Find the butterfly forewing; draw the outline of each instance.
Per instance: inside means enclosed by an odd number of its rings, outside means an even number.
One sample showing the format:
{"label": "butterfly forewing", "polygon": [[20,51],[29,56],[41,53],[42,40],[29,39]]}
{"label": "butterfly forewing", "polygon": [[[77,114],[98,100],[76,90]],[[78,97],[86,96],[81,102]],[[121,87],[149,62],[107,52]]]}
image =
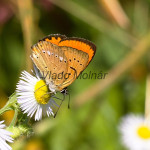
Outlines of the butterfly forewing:
{"label": "butterfly forewing", "polygon": [[64,79],[63,75],[67,72],[68,64],[66,56],[65,57],[63,50],[62,52],[61,48],[56,45],[46,41],[40,41],[32,47],[32,57],[33,61],[36,66],[40,71],[43,76],[44,76],[47,83],[48,84],[50,84],[52,81],[53,86],[54,84],[57,91],[57,85],[59,85],[63,83],[65,79]]}
{"label": "butterfly forewing", "polygon": [[45,61],[42,56],[41,53],[41,51],[37,45],[36,43],[35,45],[34,45],[30,48],[32,49],[32,53],[31,57],[34,63],[39,70],[40,67],[40,72],[45,71],[45,67],[46,65]]}

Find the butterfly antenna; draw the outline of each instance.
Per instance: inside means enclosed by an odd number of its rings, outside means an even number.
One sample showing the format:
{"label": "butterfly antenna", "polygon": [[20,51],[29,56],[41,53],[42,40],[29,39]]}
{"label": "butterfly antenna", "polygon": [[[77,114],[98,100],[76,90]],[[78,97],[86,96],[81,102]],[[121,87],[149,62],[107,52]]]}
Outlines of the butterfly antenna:
{"label": "butterfly antenna", "polygon": [[54,96],[52,97],[62,101],[62,99]]}
{"label": "butterfly antenna", "polygon": [[[54,94],[53,92],[48,92],[44,94],[40,97],[43,98],[43,96],[50,94]],[[57,97],[55,97],[52,95],[54,99],[55,98]]]}
{"label": "butterfly antenna", "polygon": [[54,115],[54,119],[55,118],[63,102],[65,98],[65,94],[56,112]]}

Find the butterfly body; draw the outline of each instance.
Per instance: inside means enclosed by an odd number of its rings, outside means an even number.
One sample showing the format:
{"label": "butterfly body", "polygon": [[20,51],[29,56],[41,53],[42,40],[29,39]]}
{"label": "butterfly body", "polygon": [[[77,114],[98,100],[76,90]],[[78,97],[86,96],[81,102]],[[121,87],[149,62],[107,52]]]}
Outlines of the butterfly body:
{"label": "butterfly body", "polygon": [[[41,74],[46,74],[45,79],[46,82],[49,86],[50,91],[54,92],[61,91],[72,83],[79,75],[88,65],[92,59],[94,55],[96,50],[96,46],[91,42],[87,40],[79,38],[67,38],[66,36],[58,34],[53,34],[55,35],[50,35],[41,40],[36,44],[32,46],[32,53],[31,57],[33,61],[36,66],[40,71]],[[55,75],[58,77],[54,78],[54,76]],[[60,76],[57,75],[62,75],[60,79]]]}

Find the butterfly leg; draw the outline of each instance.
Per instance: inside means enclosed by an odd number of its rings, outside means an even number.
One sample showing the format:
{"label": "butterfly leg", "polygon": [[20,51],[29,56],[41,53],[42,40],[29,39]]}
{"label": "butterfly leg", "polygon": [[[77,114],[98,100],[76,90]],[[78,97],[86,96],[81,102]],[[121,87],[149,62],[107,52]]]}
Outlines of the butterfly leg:
{"label": "butterfly leg", "polygon": [[62,94],[66,96],[67,94],[69,96],[68,105],[68,109],[70,109],[70,94],[67,88],[67,87],[62,90],[61,91]]}
{"label": "butterfly leg", "polygon": [[[63,95],[63,99],[57,98],[57,99],[61,100],[61,102],[55,114],[54,113],[54,118],[55,118],[62,104],[65,99],[65,95]],[[54,96],[54,98],[55,98],[55,97]]]}
{"label": "butterfly leg", "polygon": [[47,84],[43,85],[34,91],[34,94],[36,92],[41,88],[45,86],[47,86],[45,85]]}

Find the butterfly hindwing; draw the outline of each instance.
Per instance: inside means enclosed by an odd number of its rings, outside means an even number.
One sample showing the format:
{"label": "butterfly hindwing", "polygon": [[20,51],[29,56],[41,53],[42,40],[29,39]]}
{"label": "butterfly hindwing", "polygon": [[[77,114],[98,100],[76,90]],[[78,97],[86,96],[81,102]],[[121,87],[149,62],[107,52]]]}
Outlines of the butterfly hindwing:
{"label": "butterfly hindwing", "polygon": [[69,78],[65,80],[63,84],[60,87],[61,90],[66,87],[70,85],[79,75],[86,67],[88,65],[88,61],[89,57],[88,54],[82,51],[80,51],[76,49],[69,47],[67,47],[65,46],[60,48],[63,50],[68,62],[68,65],[67,74],[69,74]]}

